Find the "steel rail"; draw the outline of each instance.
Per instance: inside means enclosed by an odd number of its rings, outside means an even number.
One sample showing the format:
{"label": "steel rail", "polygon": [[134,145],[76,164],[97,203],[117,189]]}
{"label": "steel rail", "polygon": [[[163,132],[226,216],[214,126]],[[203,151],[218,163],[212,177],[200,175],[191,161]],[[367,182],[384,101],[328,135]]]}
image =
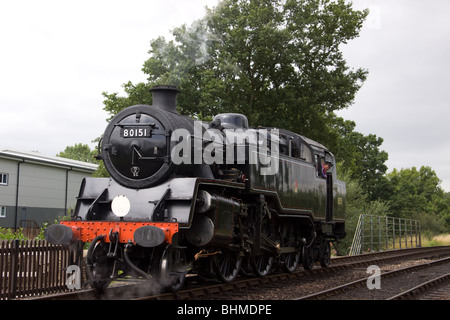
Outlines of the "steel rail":
{"label": "steel rail", "polygon": [[117,297],[125,299],[148,300],[179,300],[223,297],[244,290],[248,290],[257,286],[269,286],[284,281],[300,279],[308,277],[318,277],[335,273],[348,269],[361,266],[404,259],[427,257],[440,257],[450,255],[450,246],[413,248],[372,253],[354,256],[333,258],[331,265],[327,268],[315,268],[309,271],[300,269],[292,273],[280,273],[274,274],[261,278],[256,278],[238,279],[230,284],[217,283],[213,284],[192,285],[192,286],[174,293],[145,294],[144,290],[140,290],[140,288],[148,288],[149,284],[141,280],[139,284],[132,284],[107,288],[103,294],[99,294],[95,290],[91,289],[58,294],[47,296],[24,298],[35,300],[74,300],[97,299],[118,299]]}
{"label": "steel rail", "polygon": [[[139,300],[182,300],[206,298],[210,297],[219,298],[239,290],[243,290],[258,286],[266,286],[270,284],[291,279],[298,279],[306,277],[319,277],[322,275],[332,274],[340,271],[369,264],[393,261],[402,259],[426,257],[438,257],[450,255],[450,246],[444,246],[440,247],[412,248],[401,250],[394,250],[349,257],[344,257],[336,259],[332,259],[333,264],[327,268],[316,268],[308,271],[304,270],[300,270],[292,273],[282,273],[270,275],[262,278],[254,278],[238,280],[230,284],[218,284],[202,286],[197,288],[190,288],[174,293],[168,293],[136,298]],[[341,261],[336,265],[332,265],[338,261]]]}
{"label": "steel rail", "polygon": [[421,294],[425,291],[433,288],[442,284],[449,283],[450,281],[450,273],[444,275],[431,280],[403,292],[387,299],[388,300],[408,300]]}
{"label": "steel rail", "polygon": [[[327,298],[360,286],[366,285],[369,278],[370,277],[366,277],[359,280],[353,281],[336,287],[319,292],[297,298],[293,300],[322,300]],[[450,263],[450,258],[446,258],[435,261],[426,263],[394,270],[389,272],[383,273],[383,278],[388,278],[411,272],[428,268],[442,264]]]}

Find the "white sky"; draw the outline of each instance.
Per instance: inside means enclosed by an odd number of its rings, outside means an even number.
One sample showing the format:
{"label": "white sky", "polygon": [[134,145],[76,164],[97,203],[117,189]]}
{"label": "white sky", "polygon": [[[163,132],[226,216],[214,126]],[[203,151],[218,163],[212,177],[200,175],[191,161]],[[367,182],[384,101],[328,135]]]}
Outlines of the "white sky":
{"label": "white sky", "polygon": [[[150,41],[160,36],[168,37],[173,28],[205,16],[205,6],[214,7],[219,0],[131,0],[127,1],[105,0],[52,1],[48,0],[0,0],[0,147],[28,151],[38,151],[45,155],[55,155],[69,145],[84,143],[92,146],[91,141],[102,134],[105,128],[107,115],[103,110],[101,91],[122,92],[122,84],[128,81],[139,82],[146,78],[141,68],[148,55]],[[372,12],[364,26],[359,38],[342,47],[346,59],[351,67],[370,69],[368,78],[352,106],[338,115],[357,123],[356,130],[365,134],[373,133],[385,140],[381,148],[389,153],[388,170],[427,165],[436,171],[444,189],[450,192],[450,142],[448,138],[450,123],[450,0],[357,0],[353,6],[358,9],[370,8]]]}
{"label": "white sky", "polygon": [[353,106],[339,113],[343,118],[357,122],[356,131],[366,134],[372,133],[384,139],[382,147],[389,155],[388,165],[389,171],[416,166],[418,170],[423,165],[430,166],[442,181],[441,187],[450,193],[450,36],[450,0],[358,0],[354,2],[354,9],[370,8],[371,12],[359,37],[342,48],[349,65],[353,67],[363,67],[369,70],[368,78],[357,95]]}

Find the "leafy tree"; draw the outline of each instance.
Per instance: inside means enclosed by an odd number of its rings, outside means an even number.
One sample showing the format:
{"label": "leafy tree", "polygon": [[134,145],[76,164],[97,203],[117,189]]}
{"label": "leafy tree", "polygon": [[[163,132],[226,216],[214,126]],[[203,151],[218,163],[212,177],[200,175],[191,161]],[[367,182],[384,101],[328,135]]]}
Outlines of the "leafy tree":
{"label": "leafy tree", "polygon": [[78,143],[73,146],[67,146],[64,151],[61,152],[56,156],[75,160],[91,163],[97,163],[99,162],[95,159],[96,151],[92,151],[87,144]]}
{"label": "leafy tree", "polygon": [[366,136],[354,131],[355,123],[336,117],[334,111],[349,107],[367,75],[367,70],[361,69],[353,70],[348,67],[339,47],[357,36],[369,11],[357,11],[352,9],[351,4],[341,0],[223,0],[216,7],[208,10],[206,16],[188,26],[184,25],[172,31],[174,39],[169,41],[162,37],[151,41],[150,56],[143,66],[143,72],[148,75],[148,82],[135,84],[128,82],[123,85],[126,96],[104,92],[106,111],[112,116],[128,106],[141,103],[152,104],[152,99],[148,89],[155,84],[173,84],[184,90],[178,101],[179,112],[199,119],[208,120],[218,113],[229,112],[244,113],[249,119],[250,125],[286,128],[304,135],[329,147],[339,159],[344,159],[344,168],[353,172],[353,178],[360,177],[361,186],[375,199],[382,196],[380,184],[375,183],[379,178],[382,182],[386,167],[387,153],[379,149],[383,140],[373,135]]}
{"label": "leafy tree", "polygon": [[392,209],[395,216],[403,217],[407,217],[414,213],[430,212],[432,202],[436,194],[442,192],[439,186],[440,181],[435,172],[429,167],[422,166],[418,171],[416,167],[399,170],[395,169],[390,173],[388,175],[392,188],[393,192],[391,196],[392,205]]}
{"label": "leafy tree", "polygon": [[104,108],[110,115],[108,121],[113,117],[119,112],[124,109],[130,106],[140,104],[152,104],[152,97],[149,91],[152,85],[149,84],[139,83],[135,85],[131,82],[128,82],[122,85],[127,96],[128,97],[121,97],[116,93],[108,94],[107,92],[103,92],[103,96],[105,97],[104,103],[105,107]]}
{"label": "leafy tree", "polygon": [[436,172],[427,166],[422,166],[418,171],[416,167],[398,170],[395,169],[387,175],[392,191],[390,198],[391,208],[393,216],[407,218],[413,218],[421,220],[424,229],[430,229],[435,232],[442,232],[450,229],[450,203],[448,194],[445,194],[440,185],[441,180],[437,177]]}
{"label": "leafy tree", "polygon": [[106,170],[102,161],[98,161],[95,157],[98,153],[97,150],[91,150],[87,144],[78,143],[73,146],[67,146],[64,151],[60,152],[57,156],[74,160],[97,164],[99,165],[96,171],[93,175],[95,177],[110,177]]}
{"label": "leafy tree", "polygon": [[450,192],[446,193],[445,193],[443,197],[436,203],[438,212],[442,212],[441,213],[442,216],[445,221],[445,226],[446,224],[447,231],[450,231]]}
{"label": "leafy tree", "polygon": [[331,137],[333,147],[332,149],[338,159],[343,163],[342,167],[350,176],[354,180],[359,182],[361,187],[367,194],[370,200],[375,200],[379,199],[388,200],[390,193],[390,186],[385,175],[387,168],[385,164],[388,158],[388,154],[384,151],[380,149],[383,139],[371,134],[365,136],[358,132],[354,131],[356,123],[352,121],[345,120],[336,116],[331,123],[333,127]]}
{"label": "leafy tree", "polygon": [[123,86],[128,97],[119,97],[117,93],[109,94],[105,92],[105,110],[114,115],[124,107],[137,103],[149,103],[151,99],[148,89],[155,84],[173,84],[184,90],[179,100],[179,112],[201,118],[224,112],[238,112],[247,115],[251,125],[273,126],[286,128],[327,144],[329,135],[325,125],[333,111],[348,107],[352,103],[356,93],[366,78],[367,71],[362,69],[352,70],[347,66],[339,46],[356,37],[368,12],[353,10],[350,4],[343,1],[317,0],[223,0],[216,8],[208,10],[208,14],[188,27],[184,25],[173,30],[174,40],[167,41],[162,36],[151,42],[150,57],[144,64],[143,70],[148,76],[148,83],[133,84],[129,82]]}

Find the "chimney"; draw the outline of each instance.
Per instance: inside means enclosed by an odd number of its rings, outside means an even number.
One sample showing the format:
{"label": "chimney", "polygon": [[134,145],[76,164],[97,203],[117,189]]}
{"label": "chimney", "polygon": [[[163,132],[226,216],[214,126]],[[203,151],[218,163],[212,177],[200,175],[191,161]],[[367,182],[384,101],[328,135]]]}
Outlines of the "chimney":
{"label": "chimney", "polygon": [[167,85],[156,85],[151,88],[150,91],[152,93],[153,101],[153,106],[163,110],[172,112],[177,113],[176,106],[176,98],[177,94],[182,91],[173,86]]}

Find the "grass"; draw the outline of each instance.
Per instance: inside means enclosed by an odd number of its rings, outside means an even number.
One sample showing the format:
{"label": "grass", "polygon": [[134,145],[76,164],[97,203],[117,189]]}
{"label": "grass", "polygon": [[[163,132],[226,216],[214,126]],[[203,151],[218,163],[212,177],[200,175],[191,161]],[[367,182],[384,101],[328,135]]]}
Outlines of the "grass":
{"label": "grass", "polygon": [[430,238],[422,236],[422,246],[427,247],[433,246],[450,245],[450,234],[444,234],[440,235],[434,236]]}

